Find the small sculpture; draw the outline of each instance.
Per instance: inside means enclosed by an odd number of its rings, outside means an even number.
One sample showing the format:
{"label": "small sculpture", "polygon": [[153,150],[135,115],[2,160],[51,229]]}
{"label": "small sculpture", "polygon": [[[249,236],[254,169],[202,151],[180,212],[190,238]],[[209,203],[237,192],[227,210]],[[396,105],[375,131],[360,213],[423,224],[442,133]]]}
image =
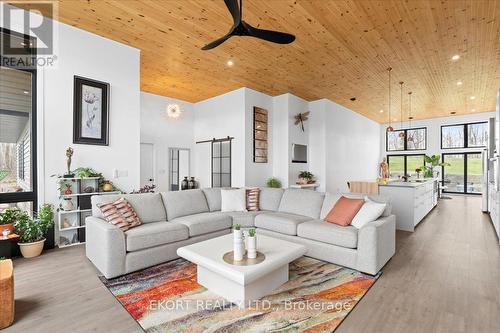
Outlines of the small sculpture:
{"label": "small sculpture", "polygon": [[382,162],[380,163],[379,168],[379,177],[383,179],[385,179],[389,178],[388,169],[388,165],[386,161],[386,157],[384,157]]}
{"label": "small sculpture", "polygon": [[71,165],[73,153],[73,149],[70,147],[68,147],[66,151],[67,163],[67,174],[64,175],[65,178],[73,178],[74,176],[73,172],[72,174],[71,171]]}

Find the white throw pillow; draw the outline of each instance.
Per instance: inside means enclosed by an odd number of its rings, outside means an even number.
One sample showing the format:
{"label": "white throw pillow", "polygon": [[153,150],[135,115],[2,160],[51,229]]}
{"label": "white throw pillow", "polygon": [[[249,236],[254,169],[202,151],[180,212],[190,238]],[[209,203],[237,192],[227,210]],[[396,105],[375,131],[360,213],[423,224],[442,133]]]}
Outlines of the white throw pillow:
{"label": "white throw pillow", "polygon": [[386,207],[386,203],[379,203],[371,200],[367,197],[365,197],[365,202],[352,221],[351,225],[359,229],[367,224],[376,220],[382,215]]}
{"label": "white throw pillow", "polygon": [[221,212],[243,212],[247,211],[246,208],[246,191],[243,187],[242,189],[232,189],[228,190],[222,189],[221,192]]}

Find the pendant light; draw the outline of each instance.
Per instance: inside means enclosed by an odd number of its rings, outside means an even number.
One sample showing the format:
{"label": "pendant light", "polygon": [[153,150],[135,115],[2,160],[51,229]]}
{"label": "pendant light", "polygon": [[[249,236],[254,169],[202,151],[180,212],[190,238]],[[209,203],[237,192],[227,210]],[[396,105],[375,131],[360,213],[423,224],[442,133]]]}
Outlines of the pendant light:
{"label": "pendant light", "polygon": [[[412,91],[408,92],[409,98],[409,128],[410,130],[412,126],[411,123],[412,119],[413,119],[411,111],[411,103]],[[414,139],[412,135],[410,135],[407,140],[410,142],[413,142],[414,140]]]}
{"label": "pendant light", "polygon": [[[400,129],[403,130],[403,86],[404,82],[402,81],[399,82],[400,86]],[[400,138],[404,138],[405,136],[405,131],[400,131],[398,135]]]}
{"label": "pendant light", "polygon": [[387,69],[388,73],[388,88],[389,86],[388,107],[389,125],[386,130],[387,132],[391,132],[394,130],[392,126],[391,125],[391,74],[392,68],[390,67]]}

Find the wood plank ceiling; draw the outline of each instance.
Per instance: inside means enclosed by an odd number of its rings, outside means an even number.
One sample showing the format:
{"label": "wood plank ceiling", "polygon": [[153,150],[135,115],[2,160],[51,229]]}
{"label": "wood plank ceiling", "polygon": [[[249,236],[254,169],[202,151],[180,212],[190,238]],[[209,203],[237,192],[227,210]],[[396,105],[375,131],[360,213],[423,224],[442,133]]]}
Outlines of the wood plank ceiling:
{"label": "wood plank ceiling", "polygon": [[[308,100],[328,98],[381,123],[388,121],[388,98],[387,67],[392,67],[392,119],[400,120],[399,81],[404,81],[404,120],[408,118],[407,91],[413,91],[412,106],[415,119],[446,116],[453,112],[459,114],[494,111],[496,91],[500,86],[500,0],[399,0],[363,1],[293,0],[289,1],[243,0],[243,16],[245,21],[260,28],[281,30],[295,34],[298,39],[291,45],[278,45],[251,38],[234,37],[212,51],[199,50],[203,45],[225,34],[230,28],[232,21],[223,1],[95,0],[59,0],[59,20],[63,22],[134,47],[141,49],[141,90],[148,92],[195,102],[245,86],[272,95],[277,95],[289,92]],[[225,63],[231,58],[235,65],[229,68]],[[450,60],[454,54],[460,55],[459,61]]]}

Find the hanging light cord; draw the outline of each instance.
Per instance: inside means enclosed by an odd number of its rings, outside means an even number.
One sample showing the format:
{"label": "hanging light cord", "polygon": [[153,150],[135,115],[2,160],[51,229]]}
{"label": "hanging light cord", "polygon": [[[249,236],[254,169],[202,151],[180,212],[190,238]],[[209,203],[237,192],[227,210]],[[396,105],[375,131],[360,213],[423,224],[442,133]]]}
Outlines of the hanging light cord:
{"label": "hanging light cord", "polygon": [[389,127],[391,127],[391,74],[392,68],[390,67],[386,70],[388,70],[389,78],[388,82],[389,88],[388,106],[389,123]]}
{"label": "hanging light cord", "polygon": [[409,128],[411,129],[412,125],[411,127],[412,119],[411,106],[411,102],[412,92],[410,92],[412,91],[408,92],[409,98]]}
{"label": "hanging light cord", "polygon": [[403,86],[404,82],[402,81],[399,82],[400,86],[400,103],[401,101],[400,110],[400,124],[402,130],[403,128]]}

